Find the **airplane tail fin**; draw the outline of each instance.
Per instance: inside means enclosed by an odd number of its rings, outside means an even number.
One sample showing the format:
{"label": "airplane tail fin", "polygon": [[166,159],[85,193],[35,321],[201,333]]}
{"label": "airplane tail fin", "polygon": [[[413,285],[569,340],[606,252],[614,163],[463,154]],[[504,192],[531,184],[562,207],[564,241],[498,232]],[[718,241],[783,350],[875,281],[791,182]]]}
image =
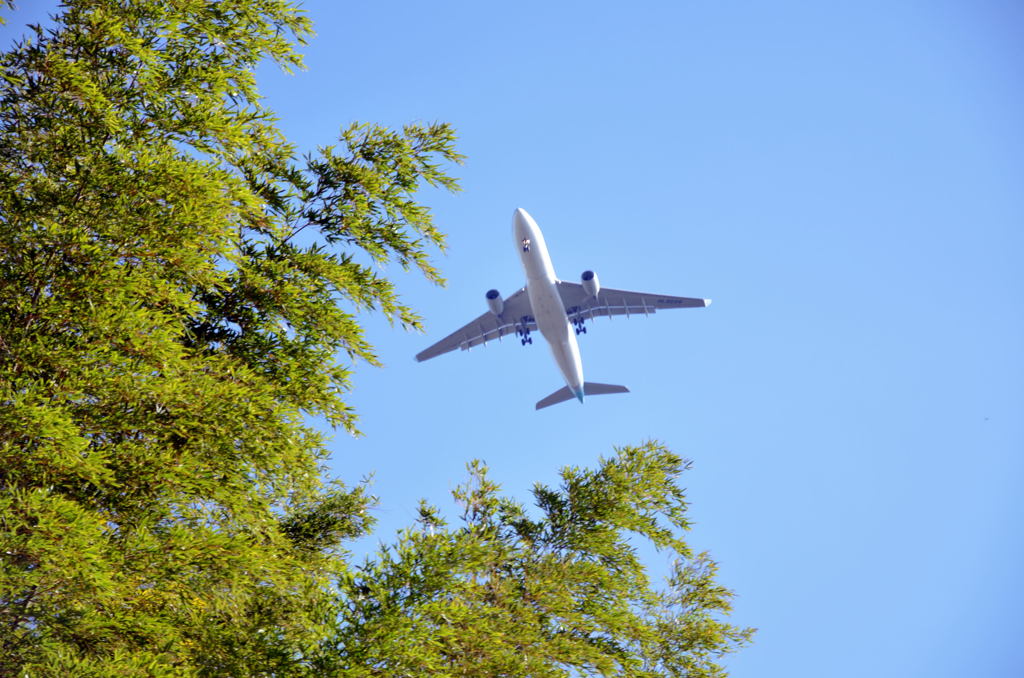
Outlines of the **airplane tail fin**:
{"label": "airplane tail fin", "polygon": [[575,393],[566,386],[556,391],[535,404],[537,410],[572,399],[573,397],[577,397],[582,401],[584,395],[598,395],[630,392],[628,388],[624,386],[591,382],[585,382],[582,393]]}

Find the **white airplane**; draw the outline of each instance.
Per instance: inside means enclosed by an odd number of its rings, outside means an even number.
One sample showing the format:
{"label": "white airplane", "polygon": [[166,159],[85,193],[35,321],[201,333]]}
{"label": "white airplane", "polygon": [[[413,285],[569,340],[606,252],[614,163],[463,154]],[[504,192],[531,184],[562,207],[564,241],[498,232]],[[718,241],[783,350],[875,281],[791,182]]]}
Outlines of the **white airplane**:
{"label": "white airplane", "polygon": [[515,332],[523,345],[532,344],[531,331],[539,329],[548,344],[567,385],[536,403],[538,410],[576,397],[582,404],[584,396],[628,392],[625,386],[584,381],[580,354],[576,335],[586,332],[585,321],[600,316],[650,314],[659,309],[706,307],[712,300],[650,294],[601,288],[596,274],[589,270],[582,272],[581,283],[563,282],[556,277],[541,230],[531,216],[521,207],[513,215],[513,230],[516,247],[526,275],[526,285],[504,300],[495,288],[485,294],[489,311],[416,355],[417,361],[424,361],[456,349],[465,350]]}

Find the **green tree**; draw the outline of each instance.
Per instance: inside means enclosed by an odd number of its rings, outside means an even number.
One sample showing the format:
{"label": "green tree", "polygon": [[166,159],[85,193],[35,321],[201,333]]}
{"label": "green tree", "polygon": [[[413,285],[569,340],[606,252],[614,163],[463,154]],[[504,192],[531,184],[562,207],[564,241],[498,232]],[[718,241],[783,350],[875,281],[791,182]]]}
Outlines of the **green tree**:
{"label": "green tree", "polygon": [[352,360],[377,361],[354,315],[372,309],[409,328],[420,322],[373,264],[392,260],[440,281],[427,256],[444,239],[413,194],[423,183],[457,188],[441,164],[459,160],[448,125],[409,126],[397,133],[371,124],[344,128],[338,144],[300,158],[259,100],[252,68],[267,56],[288,69],[301,65],[293,46],[311,33],[308,18],[285,0],[191,1],[77,0],[66,4],[52,29],[39,29],[0,58],[0,654],[0,675],[94,671],[113,675],[293,673],[306,664],[328,614],[330,579],[345,566],[337,544],[368,529],[366,492],[322,481],[323,438],[303,422],[312,413],[355,433],[356,416],[344,402]]}
{"label": "green tree", "polygon": [[[747,634],[714,619],[728,608],[729,593],[713,584],[713,564],[685,549],[682,495],[674,481],[682,463],[657,445],[621,451],[595,471],[567,470],[562,489],[536,488],[540,519],[499,495],[479,465],[458,497],[466,510],[464,527],[449,530],[434,509],[424,506],[420,525],[358,569],[351,565],[343,544],[370,530],[372,498],[364,487],[324,479],[325,438],[304,423],[311,414],[356,434],[357,416],[346,404],[353,362],[378,363],[356,317],[376,310],[404,328],[420,324],[375,264],[391,261],[441,281],[427,256],[444,241],[415,192],[425,184],[458,189],[445,168],[458,161],[452,130],[445,124],[413,125],[396,132],[370,124],[344,128],[336,145],[302,156],[282,135],[257,93],[252,69],[267,57],[290,69],[302,65],[295,49],[311,33],[308,19],[287,0],[76,0],[66,3],[51,29],[37,28],[0,58],[0,675],[483,675],[564,675],[571,671],[651,675],[714,674],[714,657],[744,642]],[[625,535],[628,531],[674,553],[679,563],[665,592],[652,588]]]}
{"label": "green tree", "polygon": [[[715,564],[705,553],[693,555],[681,536],[687,528],[685,497],[677,478],[688,464],[657,443],[621,448],[595,470],[563,468],[561,488],[536,486],[533,493],[541,515],[533,519],[519,503],[501,496],[480,462],[470,464],[471,480],[453,493],[463,509],[461,528],[449,529],[435,507],[421,504],[419,526],[404,532],[395,546],[385,546],[376,556],[342,576],[337,630],[326,665],[344,676],[523,676],[614,675],[640,678],[724,676],[718,658],[748,642],[753,630],[736,628],[718,619],[730,610],[731,593],[714,582]],[[673,559],[666,587],[654,586],[635,551],[639,541],[650,543]]]}

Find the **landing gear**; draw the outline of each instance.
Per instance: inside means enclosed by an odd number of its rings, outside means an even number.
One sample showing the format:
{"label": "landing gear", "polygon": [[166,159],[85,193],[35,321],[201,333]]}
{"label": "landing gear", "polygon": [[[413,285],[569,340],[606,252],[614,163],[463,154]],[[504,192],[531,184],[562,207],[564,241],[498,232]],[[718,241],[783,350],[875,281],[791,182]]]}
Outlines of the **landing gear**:
{"label": "landing gear", "polygon": [[587,332],[585,325],[585,319],[580,306],[573,306],[566,309],[566,313],[577,335],[583,334]]}
{"label": "landing gear", "polygon": [[525,346],[525,345],[533,343],[528,325],[525,320],[517,326],[516,333],[521,339],[521,345]]}

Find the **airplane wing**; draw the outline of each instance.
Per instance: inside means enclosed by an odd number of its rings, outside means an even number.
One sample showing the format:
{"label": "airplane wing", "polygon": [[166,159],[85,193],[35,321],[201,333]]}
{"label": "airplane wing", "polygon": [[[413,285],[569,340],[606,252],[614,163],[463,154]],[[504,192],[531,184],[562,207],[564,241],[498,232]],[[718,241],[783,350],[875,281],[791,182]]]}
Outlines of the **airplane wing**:
{"label": "airplane wing", "polygon": [[600,288],[596,296],[589,296],[579,283],[559,281],[557,287],[570,322],[581,323],[585,320],[600,316],[630,315],[639,314],[647,315],[660,310],[680,308],[707,307],[712,300],[643,293],[612,289]]}
{"label": "airplane wing", "polygon": [[456,349],[465,350],[522,330],[532,331],[537,329],[528,295],[524,286],[505,300],[501,315],[496,315],[488,311],[446,337],[416,355],[416,361],[424,361]]}

